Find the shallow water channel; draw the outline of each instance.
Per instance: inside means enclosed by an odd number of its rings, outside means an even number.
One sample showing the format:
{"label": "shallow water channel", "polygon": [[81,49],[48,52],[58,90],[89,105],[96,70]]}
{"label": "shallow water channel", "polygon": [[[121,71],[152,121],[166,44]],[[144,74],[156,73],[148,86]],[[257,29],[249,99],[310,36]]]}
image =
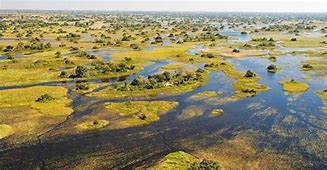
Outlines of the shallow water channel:
{"label": "shallow water channel", "polygon": [[[1,157],[1,167],[15,168],[19,169],[28,167],[55,168],[70,168],[88,158],[95,157],[107,161],[106,167],[110,169],[115,168],[124,168],[128,169],[137,167],[151,165],[168,153],[180,150],[190,152],[220,145],[238,135],[251,130],[261,134],[265,140],[259,141],[256,150],[261,151],[268,148],[274,152],[280,153],[293,152],[295,158],[304,158],[312,168],[321,168],[327,166],[324,147],[326,146],[322,133],[326,133],[326,114],[321,112],[322,101],[313,92],[327,87],[327,79],[318,81],[314,78],[303,80],[302,72],[298,69],[301,61],[306,60],[305,56],[280,56],[275,63],[281,70],[274,74],[266,72],[266,66],[273,62],[264,57],[249,57],[238,59],[226,59],[240,71],[253,70],[260,76],[260,83],[269,86],[271,90],[261,93],[256,96],[233,102],[225,102],[224,98],[233,95],[232,83],[233,81],[220,72],[210,71],[208,83],[193,90],[193,91],[171,96],[162,95],[150,98],[135,98],[127,100],[145,100],[149,101],[162,100],[176,101],[180,103],[176,109],[162,116],[160,120],[146,125],[121,129],[88,132],[60,137],[50,137],[57,131],[86,115],[101,111],[104,103],[125,101],[128,99],[98,99],[72,93],[76,81],[40,83],[36,85],[64,86],[69,89],[69,97],[73,100],[72,105],[74,112],[63,122],[46,134],[42,135],[39,142],[23,145],[18,147],[0,151]],[[146,76],[159,72],[161,66],[172,63],[172,60],[158,60],[135,74],[121,78],[101,80],[89,80],[90,83],[106,82],[111,83],[117,81],[132,81],[137,75]],[[305,82],[310,85],[310,89],[301,95],[293,95],[284,93],[279,84],[279,80],[293,79]],[[204,109],[204,115],[183,120],[177,119],[183,110],[191,105]],[[207,91],[220,91],[224,93],[215,99],[196,101],[189,99],[192,95]],[[112,52],[104,51],[91,52],[104,57],[104,61],[110,61]],[[211,110],[217,108],[225,110],[222,115],[215,117],[209,115]],[[313,142],[314,140],[317,146],[308,147],[303,145],[303,142]],[[0,87],[0,90],[5,89],[29,87],[30,86],[6,87]],[[285,117],[292,117],[293,123],[285,123]],[[192,53],[196,53],[204,47],[198,46]],[[191,67],[204,67],[199,64]]]}

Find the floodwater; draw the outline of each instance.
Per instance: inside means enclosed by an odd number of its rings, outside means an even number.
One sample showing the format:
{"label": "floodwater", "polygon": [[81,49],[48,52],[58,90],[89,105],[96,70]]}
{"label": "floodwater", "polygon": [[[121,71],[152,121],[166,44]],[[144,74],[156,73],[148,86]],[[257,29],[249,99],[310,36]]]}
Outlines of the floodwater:
{"label": "floodwater", "polygon": [[[85,115],[97,113],[103,109],[103,104],[107,102],[115,102],[128,101],[124,99],[98,99],[72,93],[76,81],[41,83],[37,85],[66,86],[69,90],[69,97],[73,100],[72,105],[74,112],[65,121],[48,133],[43,135],[39,142],[23,145],[18,147],[1,150],[1,167],[20,169],[33,168],[37,167],[53,169],[58,168],[71,168],[89,158],[99,159],[107,169],[129,169],[137,167],[151,165],[168,153],[180,150],[192,152],[209,148],[218,148],[241,134],[246,134],[250,130],[260,134],[264,138],[256,140],[255,153],[249,153],[250,157],[267,150],[279,154],[293,153],[288,155],[297,163],[301,164],[300,160],[305,160],[305,166],[314,169],[321,169],[327,166],[326,155],[326,139],[324,135],[327,131],[326,120],[327,114],[321,112],[322,101],[313,92],[327,87],[327,78],[321,78],[317,79],[313,77],[303,80],[303,74],[299,69],[300,63],[308,58],[304,56],[280,56],[275,63],[281,70],[274,74],[266,72],[266,66],[273,63],[264,57],[249,57],[237,59],[226,59],[240,71],[253,70],[260,76],[260,83],[269,86],[271,90],[261,93],[256,96],[233,102],[226,102],[225,98],[233,95],[232,81],[221,72],[211,71],[209,75],[209,82],[189,92],[171,96],[162,95],[150,98],[129,98],[128,100],[145,100],[149,101],[166,100],[179,102],[179,106],[172,111],[162,116],[160,120],[146,125],[121,129],[86,132],[82,134],[73,134],[59,137],[51,136]],[[106,82],[109,84],[118,81],[131,81],[138,75],[145,76],[161,72],[160,67],[172,63],[172,60],[157,60],[134,75],[113,79],[89,80],[90,83]],[[286,79],[293,79],[304,82],[310,85],[310,89],[301,95],[285,94],[278,82]],[[189,106],[193,106],[203,109],[204,113],[199,116],[183,120],[177,119],[182,111]],[[207,91],[222,91],[222,95],[214,98],[197,101],[190,99],[192,95]],[[110,61],[113,51],[97,51],[90,53],[102,56],[105,61]],[[209,116],[210,111],[217,108],[223,109],[225,113],[216,117]],[[200,45],[194,49],[190,49],[188,53],[196,54],[204,47]],[[185,66],[183,67],[202,68],[204,63]],[[0,87],[0,89],[20,88],[29,86],[19,86],[17,87]],[[2,141],[2,146],[7,145]],[[291,118],[291,122],[285,121]],[[99,91],[104,88],[94,90]],[[234,153],[236,157],[239,153]]]}
{"label": "floodwater", "polygon": [[247,42],[251,40],[251,37],[247,34],[241,34],[241,32],[233,30],[234,29],[225,29],[220,33],[224,36],[229,36],[234,38],[236,39],[228,40],[230,43],[239,42]]}

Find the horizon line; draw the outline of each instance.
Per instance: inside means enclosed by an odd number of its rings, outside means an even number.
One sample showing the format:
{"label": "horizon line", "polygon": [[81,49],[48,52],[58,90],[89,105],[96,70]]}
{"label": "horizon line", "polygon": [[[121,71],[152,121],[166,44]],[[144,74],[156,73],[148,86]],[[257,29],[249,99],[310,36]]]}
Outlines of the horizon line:
{"label": "horizon line", "polygon": [[323,11],[313,12],[315,11],[307,11],[303,12],[295,11],[198,11],[178,10],[129,10],[119,9],[115,10],[97,9],[36,9],[38,8],[32,9],[23,9],[25,8],[20,9],[0,8],[0,10],[12,11],[90,11],[94,12],[98,11],[105,12],[105,11],[112,12],[176,12],[195,13],[295,13],[302,14],[306,13],[327,14],[327,12]]}

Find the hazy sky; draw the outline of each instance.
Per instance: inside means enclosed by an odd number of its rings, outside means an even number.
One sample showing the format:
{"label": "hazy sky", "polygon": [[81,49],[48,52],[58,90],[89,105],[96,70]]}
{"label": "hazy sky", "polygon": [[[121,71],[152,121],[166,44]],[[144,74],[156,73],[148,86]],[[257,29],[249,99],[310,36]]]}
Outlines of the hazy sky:
{"label": "hazy sky", "polygon": [[0,0],[0,9],[50,9],[73,10],[122,10],[145,11],[216,11],[223,12],[227,11],[246,12],[327,12],[327,0]]}

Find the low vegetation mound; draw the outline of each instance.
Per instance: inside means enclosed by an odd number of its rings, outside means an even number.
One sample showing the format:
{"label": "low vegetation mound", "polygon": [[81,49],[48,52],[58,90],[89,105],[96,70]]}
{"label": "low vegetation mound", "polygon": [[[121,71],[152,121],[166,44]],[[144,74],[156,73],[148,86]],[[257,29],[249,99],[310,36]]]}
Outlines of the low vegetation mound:
{"label": "low vegetation mound", "polygon": [[316,93],[322,100],[324,104],[324,107],[323,105],[322,109],[326,114],[327,112],[327,89],[323,89],[325,90],[320,90],[316,91]]}
{"label": "low vegetation mound", "polygon": [[201,69],[199,69],[196,71],[183,72],[171,73],[166,71],[160,74],[150,75],[146,78],[138,75],[135,79],[130,82],[122,82],[114,84],[109,88],[90,95],[92,96],[112,98],[132,97],[149,96],[155,96],[161,94],[174,94],[186,92],[192,90],[192,89],[201,85],[207,81],[208,73]]}
{"label": "low vegetation mound", "polygon": [[126,102],[114,103],[109,103],[106,105],[106,109],[111,112],[116,113],[120,116],[120,120],[118,120],[118,126],[132,126],[136,125],[145,124],[155,121],[157,121],[161,118],[159,116],[168,112],[177,107],[178,103],[179,102],[167,101],[150,101],[152,102],[146,101],[130,101]]}
{"label": "low vegetation mound", "polygon": [[213,116],[217,116],[221,115],[224,111],[223,109],[213,109],[211,112],[211,113]]}
{"label": "low vegetation mound", "polygon": [[259,80],[259,76],[254,73],[253,71],[249,70],[244,74],[245,73],[240,72],[234,68],[231,64],[223,62],[219,62],[217,63],[205,64],[205,68],[208,69],[213,70],[217,70],[222,72],[228,77],[234,80],[233,84],[234,94],[231,99],[233,100],[237,100],[241,99],[245,97],[255,96],[258,92],[261,92],[269,90],[269,87],[262,85],[261,86],[258,82]]}
{"label": "low vegetation mound", "polygon": [[109,123],[109,121],[105,120],[95,120],[91,121],[87,121],[83,123],[79,124],[76,126],[78,129],[85,130],[90,130],[99,129],[104,127],[108,125]]}
{"label": "low vegetation mound", "polygon": [[193,156],[193,155],[187,153],[182,151],[179,151],[168,154],[162,160],[153,167],[149,169],[170,169],[195,170],[204,169],[213,170],[217,170],[221,169],[221,166],[217,163],[216,162],[204,159],[202,160]]}
{"label": "low vegetation mound", "polygon": [[309,86],[307,84],[300,82],[296,81],[292,79],[293,80],[286,80],[280,81],[280,83],[282,87],[285,92],[294,93],[302,93],[309,89]]}
{"label": "low vegetation mound", "polygon": [[8,125],[4,124],[0,124],[0,139],[2,139],[8,136],[9,136],[14,133],[14,131],[12,127]]}

